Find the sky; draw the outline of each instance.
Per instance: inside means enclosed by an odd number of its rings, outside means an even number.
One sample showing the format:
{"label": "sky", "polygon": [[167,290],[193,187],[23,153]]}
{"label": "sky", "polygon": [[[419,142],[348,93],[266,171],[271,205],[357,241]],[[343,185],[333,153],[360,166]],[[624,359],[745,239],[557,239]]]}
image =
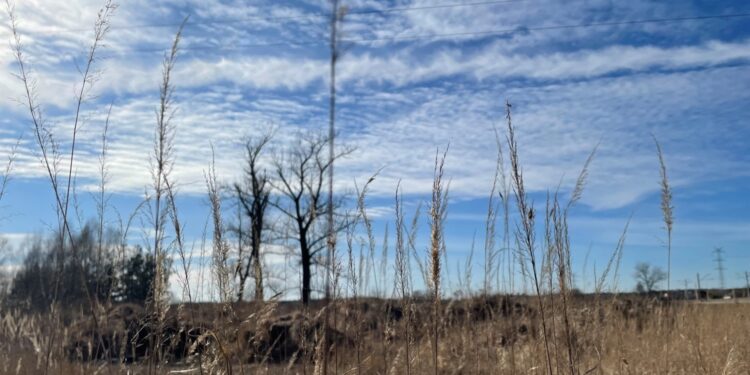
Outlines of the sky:
{"label": "sky", "polygon": [[[632,270],[638,261],[666,267],[665,233],[660,210],[659,164],[653,137],[661,143],[674,196],[673,287],[694,286],[697,273],[709,287],[720,283],[712,252],[717,247],[724,249],[727,286],[744,286],[744,271],[750,271],[750,105],[750,5],[742,1],[572,1],[526,0],[489,1],[411,0],[397,1],[341,0],[347,11],[340,28],[343,47],[337,72],[339,142],[356,149],[336,166],[337,191],[350,191],[380,170],[367,199],[378,236],[393,219],[393,196],[400,180],[407,211],[429,198],[436,151],[449,147],[445,166],[450,185],[446,235],[448,284],[457,284],[457,268],[469,254],[473,237],[481,245],[497,150],[495,129],[503,130],[506,99],[512,106],[524,175],[532,201],[541,209],[547,193],[559,188],[563,196],[569,194],[588,155],[598,145],[582,200],[572,211],[569,222],[577,287],[590,291],[595,270],[603,270],[629,218],[618,289],[633,289]],[[328,2],[323,0],[275,1],[165,0],[120,2],[95,68],[97,80],[83,109],[83,126],[78,136],[75,168],[82,221],[97,214],[91,192],[96,191],[102,132],[109,107],[109,224],[135,209],[151,181],[149,172],[162,59],[181,22],[188,16],[175,72],[176,131],[174,176],[179,190],[178,202],[189,241],[200,241],[208,211],[204,178],[214,147],[217,175],[228,184],[241,176],[242,140],[272,127],[278,130],[273,148],[283,148],[299,131],[325,129],[328,124]],[[70,149],[75,97],[100,0],[17,0],[16,8],[19,29],[37,89],[38,100],[63,151]],[[0,233],[17,247],[28,234],[48,231],[54,221],[54,202],[35,141],[10,47],[0,48],[0,157],[4,161],[18,141],[13,177],[0,206]],[[0,39],[11,41],[5,13]],[[23,254],[15,253],[6,268],[18,263]],[[474,269],[481,269],[481,254],[474,255]],[[426,246],[428,236],[423,232],[419,241]]]}

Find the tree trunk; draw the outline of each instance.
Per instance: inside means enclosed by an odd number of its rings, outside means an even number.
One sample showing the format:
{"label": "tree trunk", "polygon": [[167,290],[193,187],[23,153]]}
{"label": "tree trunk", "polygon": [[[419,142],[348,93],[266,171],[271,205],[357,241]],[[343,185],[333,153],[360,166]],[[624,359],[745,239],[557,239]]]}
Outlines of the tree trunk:
{"label": "tree trunk", "polygon": [[253,246],[252,253],[253,251],[252,257],[254,264],[255,291],[255,295],[254,297],[256,301],[264,301],[264,291],[263,282],[262,267],[260,249],[260,245],[259,234],[254,233]]}
{"label": "tree trunk", "polygon": [[308,306],[310,301],[311,287],[311,256],[309,250],[303,245],[301,254],[302,274],[302,294],[301,298],[304,306]]}
{"label": "tree trunk", "polygon": [[304,222],[298,220],[297,223],[301,258],[302,274],[302,282],[301,299],[304,306],[308,306],[310,301],[311,287],[311,269],[312,257],[311,250],[308,243],[307,228]]}

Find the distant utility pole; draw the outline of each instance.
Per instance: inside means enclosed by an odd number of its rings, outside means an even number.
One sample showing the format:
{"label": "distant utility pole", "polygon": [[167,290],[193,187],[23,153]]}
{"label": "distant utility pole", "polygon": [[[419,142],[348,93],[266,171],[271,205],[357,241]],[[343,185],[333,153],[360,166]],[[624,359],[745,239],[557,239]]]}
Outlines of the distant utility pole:
{"label": "distant utility pole", "polygon": [[[335,264],[336,232],[334,228],[334,164],[335,152],[334,147],[336,110],[336,71],[338,60],[340,56],[340,44],[339,29],[340,23],[345,13],[346,9],[340,6],[339,0],[331,0],[330,37],[329,118],[328,141],[329,153],[328,180],[327,245],[325,298],[326,308],[330,304],[332,291],[331,286],[332,271]],[[330,335],[329,330],[330,324],[329,309],[325,308],[325,314],[323,348],[323,362],[322,375],[328,375],[328,356],[330,344]]]}
{"label": "distant utility pole", "polygon": [[701,278],[699,273],[696,273],[697,286],[696,293],[696,299],[698,300],[702,299],[700,298],[701,286]]}
{"label": "distant utility pole", "polygon": [[684,279],[684,299],[687,300],[688,300],[688,284],[689,280],[688,279]]}
{"label": "distant utility pole", "polygon": [[[333,202],[334,196],[334,159],[335,155],[334,144],[336,112],[336,69],[339,56],[339,40],[338,29],[339,23],[343,14],[340,8],[338,0],[331,0],[330,41],[329,112],[328,146],[329,150],[328,183],[327,222],[327,246],[326,269],[326,279],[325,294],[326,304],[329,303],[331,290],[330,289],[331,270],[333,265],[333,259],[336,243],[336,235],[334,227],[334,206]],[[324,365],[324,374],[327,373],[327,361]]]}
{"label": "distant utility pole", "polygon": [[745,271],[746,287],[746,297],[749,298],[750,298],[750,272],[746,271]]}
{"label": "distant utility pole", "polygon": [[717,247],[713,252],[715,255],[714,261],[716,262],[716,270],[718,270],[720,287],[722,290],[725,289],[725,279],[724,274],[725,268],[723,264],[724,260],[723,255],[723,250],[721,247]]}

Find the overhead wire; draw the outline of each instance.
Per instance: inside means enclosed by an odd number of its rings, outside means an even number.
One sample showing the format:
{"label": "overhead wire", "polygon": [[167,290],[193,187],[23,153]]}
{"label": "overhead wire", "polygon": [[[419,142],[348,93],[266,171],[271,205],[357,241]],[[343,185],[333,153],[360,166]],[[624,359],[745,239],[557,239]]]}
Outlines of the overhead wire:
{"label": "overhead wire", "polygon": [[[514,33],[521,33],[537,31],[546,31],[598,27],[669,23],[738,18],[745,18],[750,17],[750,13],[734,13],[726,14],[680,17],[610,21],[560,25],[553,25],[532,27],[520,26],[513,28],[447,33],[420,34],[414,35],[400,35],[385,37],[343,39],[342,43],[355,44],[370,44],[419,40],[427,40],[461,38],[476,36],[499,36]],[[297,42],[289,41],[268,42],[247,44],[240,44],[231,46],[223,45],[198,45],[181,47],[182,51],[231,51],[278,46],[287,46],[291,47],[302,46],[327,45],[323,40]],[[167,48],[133,48],[119,50],[120,53],[144,53],[163,52]]]}
{"label": "overhead wire", "polygon": [[[381,36],[342,39],[342,43],[361,46],[425,40],[446,40],[473,37],[483,37],[502,36],[514,33],[522,33],[538,31],[547,31],[599,27],[682,22],[740,18],[750,17],[750,13],[730,13],[709,15],[610,21],[528,27],[523,25],[511,28],[445,33]],[[486,0],[482,1],[451,3],[372,9],[348,10],[345,14],[352,15],[383,14],[456,8],[461,7],[474,7],[513,3],[528,3],[534,0]],[[282,40],[230,45],[222,44],[189,45],[181,47],[181,51],[205,51],[220,52],[239,51],[257,48],[280,47],[297,47],[327,45],[327,41],[322,38],[318,40],[296,41]],[[230,20],[202,21],[189,21],[190,26],[243,23],[255,20],[276,21],[318,17],[331,17],[325,13],[284,16],[253,16]],[[168,48],[156,47],[138,47],[132,48],[126,47],[109,49],[113,53],[121,55],[132,54],[163,53]],[[111,26],[112,29],[133,29],[154,28],[179,26],[179,23],[160,23]],[[61,31],[87,31],[82,29],[52,28]]]}
{"label": "overhead wire", "polygon": [[[417,6],[400,7],[396,7],[381,9],[361,9],[347,10],[346,15],[360,15],[383,14],[417,11],[466,7],[487,6],[514,3],[524,3],[533,2],[533,0],[493,0],[491,1],[482,1],[438,4]],[[277,16],[257,15],[221,20],[213,20],[191,21],[188,24],[195,26],[215,25],[224,24],[239,24],[254,21],[268,21],[272,22],[289,20],[310,19],[330,19],[330,14],[322,12],[317,13],[282,16]],[[111,25],[110,30],[122,30],[152,28],[160,28],[179,27],[183,22],[150,23],[123,25]],[[88,28],[75,28],[53,27],[52,30],[79,32],[91,30]]]}

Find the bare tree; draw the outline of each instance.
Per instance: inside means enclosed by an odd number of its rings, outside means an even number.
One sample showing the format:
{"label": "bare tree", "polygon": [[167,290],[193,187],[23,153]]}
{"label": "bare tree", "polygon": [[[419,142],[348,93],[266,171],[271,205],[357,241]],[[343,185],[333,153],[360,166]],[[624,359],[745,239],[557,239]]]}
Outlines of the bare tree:
{"label": "bare tree", "polygon": [[667,279],[667,275],[660,267],[651,267],[651,265],[647,263],[641,262],[636,265],[634,275],[637,282],[636,289],[639,292],[650,292],[654,291],[658,284]]}
{"label": "bare tree", "polygon": [[[328,138],[317,134],[303,134],[298,137],[296,145],[275,157],[274,163],[276,179],[272,181],[272,185],[282,199],[270,203],[292,222],[291,228],[294,238],[298,242],[302,273],[302,282],[301,299],[304,305],[309,304],[311,292],[312,267],[320,252],[326,248],[327,233],[323,221],[330,210],[337,211],[344,199],[340,196],[328,204],[331,198],[326,199],[324,188],[325,178],[333,161],[350,153],[352,149],[345,149],[338,152],[331,158],[325,154]],[[346,227],[346,220],[339,220],[333,227],[336,234]]]}
{"label": "bare tree", "polygon": [[[260,301],[264,300],[264,286],[261,253],[261,246],[264,240],[264,233],[267,226],[266,219],[266,214],[271,195],[271,190],[269,174],[261,165],[261,155],[273,136],[273,132],[269,131],[256,138],[250,138],[245,143],[245,164],[243,180],[233,185],[238,198],[241,211],[237,230],[238,238],[238,256],[235,275],[239,280],[237,297],[239,301],[243,299],[246,281],[251,274],[255,282],[255,300]],[[244,255],[243,226],[241,220],[244,215],[248,220],[250,253]]]}

